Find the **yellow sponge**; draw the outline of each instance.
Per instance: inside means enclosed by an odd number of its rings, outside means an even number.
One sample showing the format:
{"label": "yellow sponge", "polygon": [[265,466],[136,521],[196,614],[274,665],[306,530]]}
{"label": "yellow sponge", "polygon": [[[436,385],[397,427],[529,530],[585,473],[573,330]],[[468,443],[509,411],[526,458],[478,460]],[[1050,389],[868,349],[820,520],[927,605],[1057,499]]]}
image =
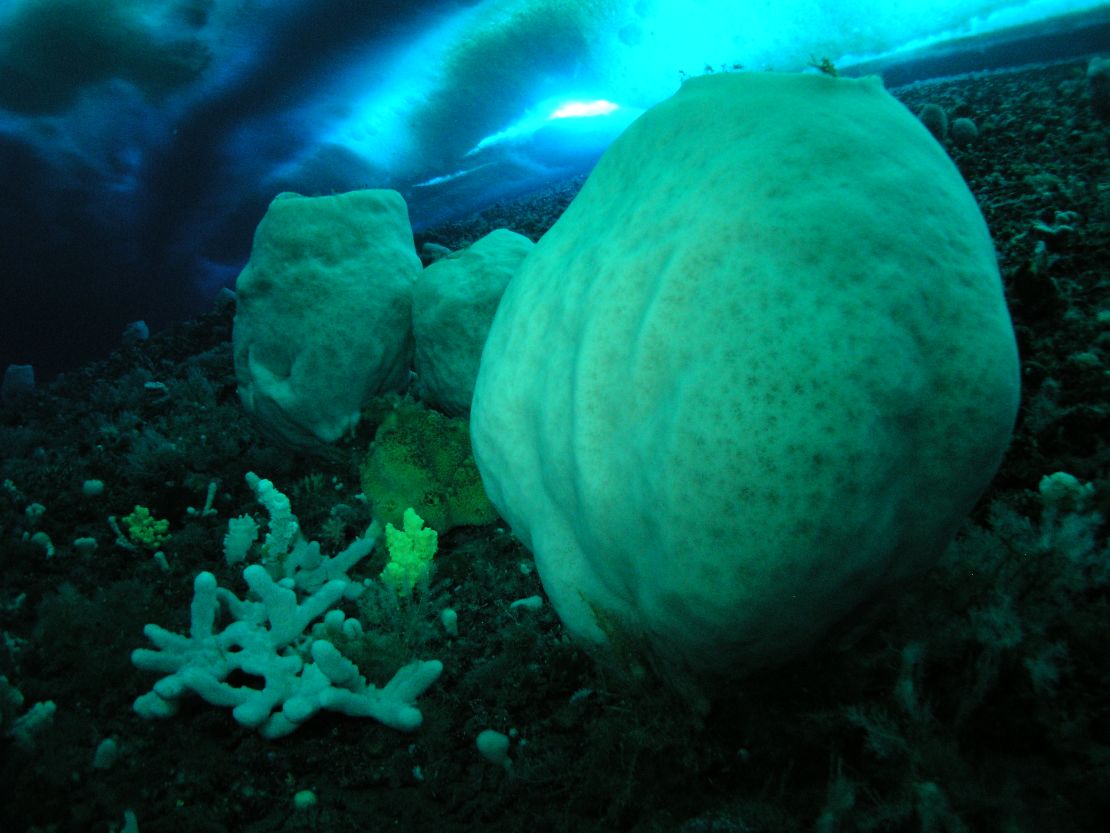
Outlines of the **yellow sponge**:
{"label": "yellow sponge", "polygon": [[433,529],[424,528],[424,522],[411,507],[404,511],[403,529],[399,530],[390,523],[386,528],[386,542],[390,557],[390,561],[379,575],[384,584],[403,597],[411,595],[413,588],[429,573],[438,545],[438,533]]}
{"label": "yellow sponge", "polygon": [[378,430],[361,469],[362,488],[373,507],[374,518],[382,523],[401,524],[404,509],[411,506],[434,529],[444,533],[454,527],[489,523],[497,518],[496,511],[486,496],[471,451],[468,422],[464,419],[452,419],[413,402],[400,402],[384,421]]}

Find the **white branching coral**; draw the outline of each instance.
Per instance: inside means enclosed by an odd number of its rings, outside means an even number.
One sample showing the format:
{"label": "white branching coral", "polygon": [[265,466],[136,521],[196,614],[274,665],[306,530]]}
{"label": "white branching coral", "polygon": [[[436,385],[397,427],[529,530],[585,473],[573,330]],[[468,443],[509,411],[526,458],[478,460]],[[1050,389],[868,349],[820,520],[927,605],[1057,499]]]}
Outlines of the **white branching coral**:
{"label": "white branching coral", "polygon": [[[293,546],[281,575],[276,577],[262,564],[249,565],[242,573],[251,593],[242,599],[219,585],[213,573],[202,572],[195,578],[189,633],[183,636],[151,623],[143,631],[156,648],[134,650],[131,661],[138,668],[163,674],[150,691],[135,700],[134,711],[147,718],[175,715],[182,697],[191,692],[214,705],[231,708],[235,720],[271,739],[289,734],[318,711],[326,709],[353,716],[371,717],[397,730],[413,731],[423,722],[415,701],[441,675],[441,662],[417,660],[404,666],[381,689],[369,683],[327,638],[329,633],[360,634],[362,626],[335,606],[343,599],[357,595],[360,585],[348,577],[346,572],[374,548],[377,525],[335,557],[320,556],[319,545],[294,534],[284,544]],[[221,613],[225,613],[228,623],[220,629]],[[244,677],[261,685],[245,684]]]}

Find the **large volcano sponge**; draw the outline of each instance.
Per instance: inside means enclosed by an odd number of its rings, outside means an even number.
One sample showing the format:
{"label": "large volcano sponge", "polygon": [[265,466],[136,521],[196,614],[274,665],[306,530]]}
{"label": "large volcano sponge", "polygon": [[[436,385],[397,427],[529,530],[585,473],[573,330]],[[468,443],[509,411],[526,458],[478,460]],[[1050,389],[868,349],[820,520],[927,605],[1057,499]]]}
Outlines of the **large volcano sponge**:
{"label": "large volcano sponge", "polygon": [[655,659],[699,677],[735,675],[798,655],[858,606],[932,564],[994,474],[1011,433],[1020,391],[1017,352],[991,240],[978,207],[956,168],[925,128],[874,79],[851,80],[815,75],[737,73],[695,78],[632,124],[608,150],[571,206],[531,253],[505,291],[484,350],[471,412],[473,447],[488,495],[533,553],[546,590],[570,633],[585,641],[602,641],[617,629],[639,641]]}

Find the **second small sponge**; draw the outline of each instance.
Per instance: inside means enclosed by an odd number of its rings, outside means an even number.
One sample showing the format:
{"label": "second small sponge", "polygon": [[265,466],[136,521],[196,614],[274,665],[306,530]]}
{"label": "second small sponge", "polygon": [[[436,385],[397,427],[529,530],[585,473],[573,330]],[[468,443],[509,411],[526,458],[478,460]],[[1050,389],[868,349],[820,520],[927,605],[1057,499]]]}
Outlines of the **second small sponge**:
{"label": "second small sponge", "polygon": [[506,229],[496,229],[469,246],[427,267],[415,283],[413,301],[414,367],[418,380],[418,394],[423,401],[450,415],[468,415],[482,351],[493,317],[506,286],[534,244],[526,237]]}

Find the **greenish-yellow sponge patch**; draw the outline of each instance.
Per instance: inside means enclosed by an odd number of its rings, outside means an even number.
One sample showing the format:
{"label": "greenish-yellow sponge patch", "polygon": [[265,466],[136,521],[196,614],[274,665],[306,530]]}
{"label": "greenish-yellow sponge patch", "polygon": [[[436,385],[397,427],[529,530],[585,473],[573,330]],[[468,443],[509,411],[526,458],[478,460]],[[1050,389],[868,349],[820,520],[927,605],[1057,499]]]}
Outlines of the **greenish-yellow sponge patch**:
{"label": "greenish-yellow sponge patch", "polygon": [[433,529],[424,528],[424,520],[411,508],[407,508],[403,516],[403,529],[398,529],[391,523],[386,526],[386,541],[390,559],[380,575],[381,581],[402,597],[408,597],[416,586],[429,574],[438,545],[438,533]]}
{"label": "greenish-yellow sponge patch", "polygon": [[405,509],[411,506],[430,528],[443,533],[457,526],[478,525],[491,522],[497,518],[496,511],[486,496],[471,450],[468,421],[460,418],[450,418],[410,401],[401,401],[384,420],[378,430],[361,467],[362,488],[371,503],[374,518],[383,524],[401,525]]}

